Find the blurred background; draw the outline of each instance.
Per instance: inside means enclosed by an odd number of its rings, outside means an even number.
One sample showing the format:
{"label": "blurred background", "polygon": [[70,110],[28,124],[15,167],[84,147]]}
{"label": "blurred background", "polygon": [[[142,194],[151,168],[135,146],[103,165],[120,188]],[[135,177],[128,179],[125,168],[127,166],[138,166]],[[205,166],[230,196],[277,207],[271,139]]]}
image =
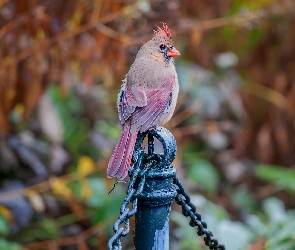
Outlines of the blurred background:
{"label": "blurred background", "polygon": [[[119,208],[124,198],[127,184],[119,183],[109,196],[115,180],[106,178],[106,166],[120,133],[116,105],[116,99],[121,83],[142,44],[151,38],[156,26],[165,21],[171,29],[175,47],[181,52],[181,57],[175,58],[180,85],[180,93],[175,115],[167,125],[176,138],[178,146],[177,157],[173,164],[177,168],[179,177],[214,235],[231,250],[290,250],[295,248],[295,119],[295,1],[291,0],[149,0],[26,0],[0,0],[0,249],[10,250],[23,249],[96,249],[105,250],[108,239],[113,235],[112,226],[119,214]],[[207,249],[177,205],[173,204],[171,215],[170,250],[198,250]],[[124,249],[133,249],[132,232],[123,241]]]}

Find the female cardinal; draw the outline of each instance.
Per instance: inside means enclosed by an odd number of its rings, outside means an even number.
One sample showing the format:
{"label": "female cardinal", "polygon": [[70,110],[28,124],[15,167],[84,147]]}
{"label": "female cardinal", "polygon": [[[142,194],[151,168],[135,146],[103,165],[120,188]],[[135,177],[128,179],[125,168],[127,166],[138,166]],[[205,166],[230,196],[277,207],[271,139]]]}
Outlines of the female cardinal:
{"label": "female cardinal", "polygon": [[173,47],[173,43],[171,37],[171,33],[167,25],[163,23],[163,27],[156,30],[152,39],[143,45],[137,53],[136,58],[124,80],[119,94],[117,103],[119,115],[120,124],[123,130],[108,165],[107,174],[108,177],[116,177],[120,180],[124,179],[128,172],[130,165],[138,132],[143,132],[155,126],[164,124],[170,120],[175,108],[179,89],[178,80],[173,58],[181,54]]}

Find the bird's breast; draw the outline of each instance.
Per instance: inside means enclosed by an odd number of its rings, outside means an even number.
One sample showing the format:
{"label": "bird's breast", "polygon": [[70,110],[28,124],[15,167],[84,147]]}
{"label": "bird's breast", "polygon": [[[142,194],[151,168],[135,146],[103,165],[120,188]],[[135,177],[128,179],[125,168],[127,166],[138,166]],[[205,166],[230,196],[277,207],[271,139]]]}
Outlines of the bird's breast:
{"label": "bird's breast", "polygon": [[155,60],[151,58],[138,58],[134,63],[130,69],[127,75],[127,83],[128,87],[138,86],[143,87],[147,89],[161,87],[161,84],[175,78],[175,82],[177,83],[177,76],[175,68],[173,64],[169,64]]}

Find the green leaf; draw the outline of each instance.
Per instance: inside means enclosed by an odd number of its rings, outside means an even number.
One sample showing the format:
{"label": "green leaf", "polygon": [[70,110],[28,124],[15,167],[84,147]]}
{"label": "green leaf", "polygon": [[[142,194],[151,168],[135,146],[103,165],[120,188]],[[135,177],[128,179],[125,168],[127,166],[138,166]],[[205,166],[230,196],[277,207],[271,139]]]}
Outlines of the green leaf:
{"label": "green leaf", "polygon": [[232,198],[234,203],[240,207],[244,209],[248,212],[254,212],[256,207],[255,206],[255,202],[253,197],[251,193],[246,189],[238,189],[233,192],[233,196]]}
{"label": "green leaf", "polygon": [[50,239],[57,239],[60,237],[58,227],[58,222],[53,219],[51,219],[47,218],[43,220],[38,222],[35,228],[31,232],[32,234],[35,233],[35,237],[36,237],[39,239],[45,239],[43,240]]}
{"label": "green leaf", "polygon": [[190,166],[187,173],[189,179],[193,181],[203,187],[208,193],[212,194],[216,192],[218,182],[219,178],[219,174],[215,168],[209,161],[202,159],[197,159]]}
{"label": "green leaf", "polygon": [[13,236],[12,238],[20,242],[24,243],[33,242],[37,240],[50,240],[57,239],[61,237],[59,233],[58,223],[56,220],[48,218],[44,218],[44,219],[37,222],[21,229],[21,231],[14,235]]}
{"label": "green leaf", "polygon": [[217,232],[216,236],[220,242],[224,243],[228,250],[229,249],[241,250],[248,249],[245,247],[249,246],[252,236],[252,234],[249,228],[248,228],[244,225],[242,223],[228,220],[227,220],[220,222],[217,226]]}
{"label": "green leaf", "polygon": [[22,247],[18,244],[14,242],[7,241],[6,239],[0,238],[0,249],[7,250],[20,250],[21,248]]}
{"label": "green leaf", "polygon": [[286,212],[284,207],[284,203],[280,200],[276,198],[272,197],[267,199],[263,202],[263,208],[265,212],[268,216],[271,222],[278,222],[284,220],[286,217]]}
{"label": "green leaf", "polygon": [[198,237],[196,237],[196,229],[192,227],[189,226],[189,220],[184,216],[181,213],[173,211],[170,217],[172,222],[174,222],[178,227],[177,229],[173,230],[173,232],[174,236],[178,239],[176,247],[174,245],[174,249],[183,250],[189,249],[192,250],[199,250],[203,249],[202,244],[202,238]]}
{"label": "green leaf", "polygon": [[287,250],[294,250],[294,243],[291,239],[290,241],[282,243],[283,242],[281,242],[276,245],[269,245],[267,249],[268,250],[276,250],[280,249]]}
{"label": "green leaf", "polygon": [[[9,225],[7,221],[4,217],[0,215],[0,234],[5,235],[7,235],[9,232]],[[1,247],[0,249],[2,249]]]}
{"label": "green leaf", "polygon": [[280,188],[285,189],[295,194],[295,172],[294,170],[285,168],[280,166],[270,165],[259,164],[257,167],[255,172],[256,176],[267,181],[274,183]]}
{"label": "green leaf", "polygon": [[114,139],[112,140],[117,140],[119,138],[121,131],[121,130],[118,125],[110,124],[104,121],[100,120],[101,121],[97,121],[96,126],[97,130],[108,137],[109,138]]}
{"label": "green leaf", "polygon": [[77,160],[80,156],[82,154],[90,156],[94,159],[98,158],[97,157],[97,152],[94,146],[89,142],[89,138],[90,124],[89,119],[84,118],[83,110],[83,106],[81,101],[75,95],[73,90],[68,91],[66,95],[62,96],[60,87],[52,86],[48,89],[48,93],[51,98],[54,105],[59,115],[64,127],[64,142],[68,148],[73,158]]}
{"label": "green leaf", "polygon": [[107,192],[106,187],[105,181],[101,178],[91,177],[87,179],[92,192],[90,197],[87,201],[87,204],[92,207],[100,207],[104,205],[105,203],[106,198],[108,194],[108,190]]}
{"label": "green leaf", "polygon": [[[122,183],[118,183],[115,187],[113,191],[109,194],[108,193],[109,190],[103,190],[99,191],[90,203],[90,204],[97,205],[101,204],[101,205],[97,211],[96,215],[93,218],[93,223],[98,223],[104,221],[113,217],[115,221],[120,215],[120,208],[123,202],[126,195],[126,185]],[[108,232],[112,233],[112,230],[111,225],[107,229]],[[102,201],[101,199],[101,195],[103,195]],[[95,199],[97,199],[100,201],[95,201]],[[98,185],[97,188],[99,188]],[[129,205],[132,206],[132,204]]]}

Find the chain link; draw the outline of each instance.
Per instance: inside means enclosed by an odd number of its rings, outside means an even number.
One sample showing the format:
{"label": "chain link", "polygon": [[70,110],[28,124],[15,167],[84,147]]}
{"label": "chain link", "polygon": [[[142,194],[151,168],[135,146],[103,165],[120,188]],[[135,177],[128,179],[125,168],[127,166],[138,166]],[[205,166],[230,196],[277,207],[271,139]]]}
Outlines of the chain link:
{"label": "chain link", "polygon": [[[135,215],[137,211],[138,197],[142,192],[145,184],[146,178],[146,174],[152,164],[152,161],[146,164],[142,164],[144,154],[142,150],[137,157],[136,162],[130,169],[131,176],[130,177],[130,181],[127,190],[127,195],[124,200],[120,209],[120,215],[116,222],[114,223],[113,230],[115,234],[112,236],[108,242],[108,250],[122,250],[121,238],[126,236],[130,230],[130,218]],[[132,208],[131,210],[127,207],[132,201]],[[119,225],[124,224],[124,227]]]}
{"label": "chain link", "polygon": [[175,186],[176,184],[177,193],[178,193],[176,197],[175,198],[176,203],[182,207],[182,214],[187,217],[189,216],[191,219],[189,223],[189,225],[193,227],[197,226],[198,228],[197,234],[200,236],[204,235],[204,239],[205,245],[209,247],[209,249],[214,250],[226,250],[225,246],[223,244],[219,244],[217,239],[213,236],[212,232],[207,229],[207,223],[201,220],[201,215],[196,211],[196,207],[190,202],[190,198],[189,196],[185,191],[182,185],[177,177],[175,175],[174,181]]}

